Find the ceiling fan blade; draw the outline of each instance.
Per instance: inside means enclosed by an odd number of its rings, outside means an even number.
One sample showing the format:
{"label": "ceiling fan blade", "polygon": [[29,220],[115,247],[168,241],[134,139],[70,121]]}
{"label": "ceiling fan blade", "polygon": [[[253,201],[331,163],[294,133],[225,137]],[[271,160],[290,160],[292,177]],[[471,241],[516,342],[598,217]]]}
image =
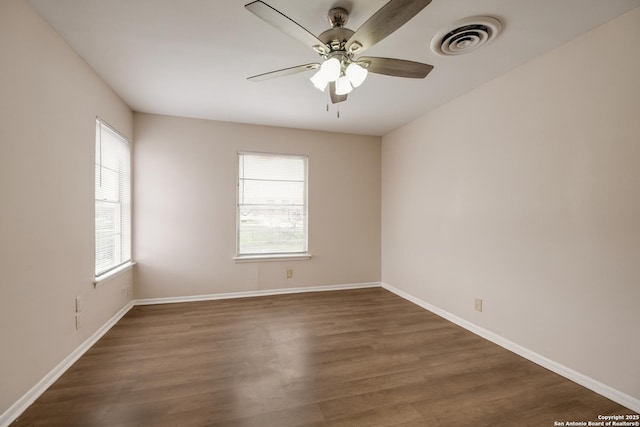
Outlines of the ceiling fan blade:
{"label": "ceiling fan blade", "polygon": [[330,82],[330,87],[329,85],[330,93],[330,97],[333,104],[335,104],[346,101],[348,95],[340,95],[336,94],[336,83],[334,82]]}
{"label": "ceiling fan blade", "polygon": [[322,54],[330,52],[328,46],[310,32],[287,16],[265,3],[258,0],[245,5],[245,8],[263,20],[284,33],[310,47]]}
{"label": "ceiling fan blade", "polygon": [[430,4],[431,0],[390,0],[364,23],[350,38],[347,42],[346,47],[347,52],[356,53],[360,53],[374,45],[385,38],[406,23],[428,5]]}
{"label": "ceiling fan blade", "polygon": [[434,67],[432,65],[411,61],[393,58],[373,57],[361,57],[356,61],[370,72],[380,74],[399,77],[412,78],[425,78]]}
{"label": "ceiling fan blade", "polygon": [[261,74],[249,77],[246,79],[248,80],[257,82],[274,78],[282,77],[302,72],[319,68],[321,64],[315,63],[311,63],[309,64],[301,65],[297,66],[274,71]]}

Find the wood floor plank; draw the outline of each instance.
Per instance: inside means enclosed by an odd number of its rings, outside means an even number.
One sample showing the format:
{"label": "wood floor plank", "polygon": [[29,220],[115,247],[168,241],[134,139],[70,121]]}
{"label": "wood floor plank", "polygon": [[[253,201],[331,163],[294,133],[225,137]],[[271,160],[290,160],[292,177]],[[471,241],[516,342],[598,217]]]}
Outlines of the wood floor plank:
{"label": "wood floor plank", "polygon": [[554,421],[595,421],[598,414],[633,414],[630,410],[569,381],[380,288],[365,289],[134,307],[60,378],[12,425],[23,426],[139,427],[144,426],[284,426],[552,426]]}

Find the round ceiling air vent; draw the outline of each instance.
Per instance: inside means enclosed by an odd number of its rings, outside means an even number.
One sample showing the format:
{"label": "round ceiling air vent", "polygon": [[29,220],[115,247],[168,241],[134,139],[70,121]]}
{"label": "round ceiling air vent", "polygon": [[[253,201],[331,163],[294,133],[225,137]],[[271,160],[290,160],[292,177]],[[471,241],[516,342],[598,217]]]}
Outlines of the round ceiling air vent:
{"label": "round ceiling air vent", "polygon": [[477,16],[463,19],[452,24],[449,29],[441,31],[435,35],[431,41],[431,50],[437,54],[446,56],[453,55],[461,55],[472,51],[492,41],[499,33],[501,29],[501,22],[495,18],[484,16]]}

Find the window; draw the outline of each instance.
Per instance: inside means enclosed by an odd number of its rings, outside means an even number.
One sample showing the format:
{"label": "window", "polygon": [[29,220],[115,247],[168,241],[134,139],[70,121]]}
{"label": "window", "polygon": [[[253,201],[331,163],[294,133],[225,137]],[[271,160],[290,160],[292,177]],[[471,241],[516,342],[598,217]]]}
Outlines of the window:
{"label": "window", "polygon": [[258,153],[239,153],[239,174],[237,200],[237,257],[251,257],[308,255],[307,230],[307,156]]}
{"label": "window", "polygon": [[114,130],[98,119],[96,123],[95,174],[95,273],[96,277],[109,272],[131,261],[131,191],[130,168],[130,151],[129,142]]}

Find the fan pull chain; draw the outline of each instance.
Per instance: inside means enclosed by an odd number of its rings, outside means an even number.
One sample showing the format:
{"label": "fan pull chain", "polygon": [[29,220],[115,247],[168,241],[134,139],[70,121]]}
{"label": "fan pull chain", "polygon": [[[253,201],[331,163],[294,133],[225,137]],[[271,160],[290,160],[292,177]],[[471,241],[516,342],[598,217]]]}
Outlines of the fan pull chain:
{"label": "fan pull chain", "polygon": [[329,91],[325,91],[326,95],[326,111],[329,112]]}
{"label": "fan pull chain", "polygon": [[340,105],[338,102],[337,109],[337,117],[339,120],[340,116]]}

